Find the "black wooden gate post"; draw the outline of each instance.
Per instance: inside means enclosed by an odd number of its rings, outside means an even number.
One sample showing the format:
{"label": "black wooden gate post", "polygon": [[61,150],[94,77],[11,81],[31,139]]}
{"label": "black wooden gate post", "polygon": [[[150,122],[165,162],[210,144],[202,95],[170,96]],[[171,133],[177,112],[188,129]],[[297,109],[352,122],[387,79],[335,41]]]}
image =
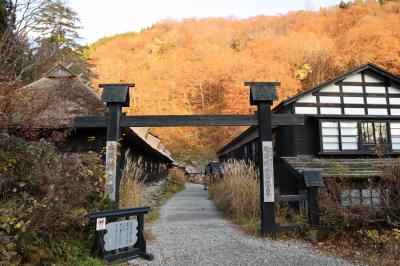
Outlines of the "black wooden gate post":
{"label": "black wooden gate post", "polygon": [[320,212],[318,202],[318,191],[319,187],[323,187],[324,186],[324,182],[322,174],[322,169],[315,169],[313,170],[304,170],[303,173],[304,181],[306,188],[307,186],[308,194],[308,216],[310,224],[315,225],[319,225],[320,221]]}
{"label": "black wooden gate post", "polygon": [[308,190],[308,217],[310,224],[315,225],[319,225],[320,223],[320,216],[318,202],[318,187],[310,187]]}
{"label": "black wooden gate post", "polygon": [[102,101],[106,102],[108,108],[107,121],[107,133],[106,156],[106,180],[105,193],[106,197],[118,203],[119,201],[119,194],[120,180],[123,166],[120,161],[120,152],[121,152],[119,143],[120,137],[120,120],[122,111],[122,107],[129,107],[129,87],[134,87],[134,84],[100,84],[99,86],[103,88]]}
{"label": "black wooden gate post", "polygon": [[271,117],[271,106],[273,101],[277,99],[276,88],[281,83],[273,82],[245,82],[245,86],[250,86],[250,104],[258,106],[258,117],[259,141],[258,145],[259,153],[258,164],[260,176],[260,195],[261,227],[261,233],[264,235],[268,234],[270,235],[274,233],[275,229],[275,212],[274,183],[273,160],[272,130]]}

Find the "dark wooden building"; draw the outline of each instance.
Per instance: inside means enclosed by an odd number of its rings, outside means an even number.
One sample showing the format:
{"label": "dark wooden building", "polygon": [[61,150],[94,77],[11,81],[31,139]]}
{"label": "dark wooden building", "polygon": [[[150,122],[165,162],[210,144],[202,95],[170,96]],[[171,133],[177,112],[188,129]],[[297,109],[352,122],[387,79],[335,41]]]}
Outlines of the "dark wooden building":
{"label": "dark wooden building", "polygon": [[[82,79],[63,66],[59,64],[49,70],[47,74],[40,79],[17,90],[12,105],[11,123],[16,131],[23,130],[33,131],[41,137],[54,137],[66,135],[55,143],[62,152],[81,152],[88,151],[103,152],[106,145],[106,128],[74,128],[74,118],[84,116],[103,116],[107,110],[106,106],[90,86],[84,83]],[[149,181],[161,178],[165,175],[167,168],[173,161],[170,153],[161,142],[159,138],[148,128],[123,128],[121,143],[122,162],[125,154],[129,149],[129,155],[133,157],[143,157],[145,167]]]}
{"label": "dark wooden building", "polygon": [[[302,171],[310,169],[321,169],[324,177],[345,177],[358,180],[350,191],[342,191],[343,196],[349,195],[356,201],[368,204],[375,204],[380,192],[373,188],[367,180],[379,178],[382,168],[393,163],[395,159],[400,153],[400,79],[394,75],[372,64],[367,64],[361,66],[283,101],[273,109],[273,113],[280,114],[303,114],[305,118],[305,126],[280,126],[273,129],[275,183],[283,192],[288,194],[297,193],[302,189],[303,183]],[[221,161],[233,158],[257,161],[258,152],[256,142],[258,135],[257,127],[251,127],[237,137],[221,149],[218,154]]]}

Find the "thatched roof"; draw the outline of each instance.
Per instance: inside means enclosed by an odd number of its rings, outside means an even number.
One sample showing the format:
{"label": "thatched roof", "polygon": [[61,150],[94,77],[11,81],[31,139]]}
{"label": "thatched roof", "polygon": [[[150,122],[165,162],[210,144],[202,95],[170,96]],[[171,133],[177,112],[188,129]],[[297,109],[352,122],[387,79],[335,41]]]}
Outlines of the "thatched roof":
{"label": "thatched roof", "polygon": [[14,98],[12,101],[12,125],[19,127],[40,128],[72,128],[74,125],[74,118],[80,116],[102,116],[107,109],[104,103],[102,103],[99,96],[77,76],[61,65],[55,65],[45,76],[40,79],[17,90]]}
{"label": "thatched roof", "polygon": [[[14,98],[12,102],[12,125],[16,127],[25,128],[48,129],[57,129],[74,128],[74,118],[82,116],[103,116],[107,109],[106,105],[102,102],[100,96],[96,94],[92,88],[87,85],[78,77],[73,73],[59,64],[48,71],[46,75],[40,79],[17,90]],[[172,162],[171,154],[160,142],[158,137],[150,132],[149,128],[128,128],[129,136],[137,141],[135,143],[141,143],[142,147]]]}

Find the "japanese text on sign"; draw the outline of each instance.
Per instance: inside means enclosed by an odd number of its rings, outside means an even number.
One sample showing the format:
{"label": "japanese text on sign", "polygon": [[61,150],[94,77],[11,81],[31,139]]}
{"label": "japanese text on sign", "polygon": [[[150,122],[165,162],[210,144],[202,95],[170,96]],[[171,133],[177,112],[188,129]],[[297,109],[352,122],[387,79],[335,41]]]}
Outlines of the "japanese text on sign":
{"label": "japanese text on sign", "polygon": [[106,226],[107,233],[104,236],[104,249],[107,251],[115,250],[121,248],[132,246],[137,243],[137,235],[138,231],[137,228],[138,224],[137,220],[126,220],[122,221],[108,223]]}
{"label": "japanese text on sign", "polygon": [[272,141],[263,141],[262,144],[262,148],[263,168],[263,172],[264,194],[264,202],[274,202],[274,182],[273,161],[273,148]]}
{"label": "japanese text on sign", "polygon": [[107,141],[106,152],[106,179],[105,190],[105,194],[109,199],[114,200],[115,200],[116,188],[116,171],[117,149],[117,141]]}

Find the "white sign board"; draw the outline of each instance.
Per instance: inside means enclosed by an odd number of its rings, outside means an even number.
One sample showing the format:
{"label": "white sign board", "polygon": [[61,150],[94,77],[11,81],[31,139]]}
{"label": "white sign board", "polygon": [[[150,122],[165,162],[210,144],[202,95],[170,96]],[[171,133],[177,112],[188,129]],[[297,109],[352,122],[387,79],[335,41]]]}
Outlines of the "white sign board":
{"label": "white sign board", "polygon": [[116,187],[116,171],[117,149],[117,141],[107,141],[106,148],[106,176],[105,193],[106,197],[114,201],[115,201]]}
{"label": "white sign board", "polygon": [[98,231],[105,230],[106,228],[106,218],[104,217],[100,218],[97,218],[96,223],[96,230]]}
{"label": "white sign board", "polygon": [[264,202],[274,202],[274,181],[273,160],[273,148],[272,141],[262,141],[262,149],[263,169],[263,173],[264,195]]}
{"label": "white sign board", "polygon": [[137,220],[126,220],[122,221],[114,222],[106,224],[106,229],[107,231],[103,238],[104,242],[104,249],[107,251],[115,250],[121,248],[132,246],[137,243],[137,235],[138,231],[137,228],[138,224]]}

